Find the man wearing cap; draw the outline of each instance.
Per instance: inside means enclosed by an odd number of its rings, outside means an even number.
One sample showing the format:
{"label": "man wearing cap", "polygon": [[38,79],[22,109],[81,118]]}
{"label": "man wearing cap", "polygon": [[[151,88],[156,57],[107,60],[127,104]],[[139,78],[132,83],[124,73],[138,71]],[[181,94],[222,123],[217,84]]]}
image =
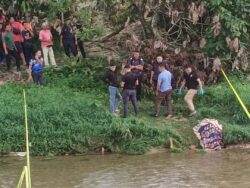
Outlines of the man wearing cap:
{"label": "man wearing cap", "polygon": [[134,109],[135,115],[138,115],[138,105],[136,95],[136,87],[138,84],[138,79],[136,75],[131,71],[131,69],[130,65],[126,65],[124,68],[125,70],[125,74],[122,78],[121,86],[124,90],[123,91],[124,111],[124,117],[125,119],[128,115],[128,108],[129,102],[131,99]]}
{"label": "man wearing cap", "polygon": [[132,73],[138,78],[138,85],[136,87],[136,94],[137,100],[141,101],[142,80],[143,82],[143,72],[144,62],[142,58],[140,56],[140,52],[138,51],[134,51],[133,53],[133,57],[129,59],[128,64],[129,65],[130,65]]}

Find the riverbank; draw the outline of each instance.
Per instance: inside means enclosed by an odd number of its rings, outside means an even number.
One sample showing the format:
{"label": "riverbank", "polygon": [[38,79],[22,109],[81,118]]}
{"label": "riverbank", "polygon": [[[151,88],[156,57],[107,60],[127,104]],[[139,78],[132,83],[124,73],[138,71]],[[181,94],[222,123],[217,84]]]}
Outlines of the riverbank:
{"label": "riverbank", "polygon": [[[0,153],[5,154],[11,152],[20,152],[24,151],[23,103],[22,96],[22,90],[26,89],[28,97],[28,104],[30,133],[31,151],[32,155],[50,155],[83,154],[91,152],[101,152],[102,148],[107,152],[133,154],[143,154],[155,147],[169,147],[169,137],[173,138],[174,146],[179,151],[187,149],[191,145],[199,146],[198,141],[193,133],[192,129],[198,122],[204,118],[217,118],[224,127],[224,140],[225,144],[234,144],[250,142],[250,123],[237,101],[228,87],[225,83],[205,89],[207,94],[203,97],[197,96],[196,100],[198,111],[197,117],[187,118],[188,113],[187,109],[183,106],[183,96],[174,95],[174,112],[176,116],[184,116],[183,121],[167,121],[163,116],[164,112],[162,108],[162,116],[156,119],[149,116],[153,109],[153,101],[146,98],[140,103],[140,115],[137,117],[130,116],[127,120],[112,116],[108,111],[108,98],[107,89],[105,85],[99,81],[100,72],[103,72],[107,64],[101,59],[93,59],[78,65],[65,65],[58,69],[52,69],[46,70],[45,76],[48,84],[44,87],[37,87],[31,84],[22,84],[8,83],[1,87],[0,97],[1,97],[0,105],[5,108],[0,108]],[[250,83],[244,80],[244,75],[231,75],[234,84],[248,107],[250,106],[249,95]]]}

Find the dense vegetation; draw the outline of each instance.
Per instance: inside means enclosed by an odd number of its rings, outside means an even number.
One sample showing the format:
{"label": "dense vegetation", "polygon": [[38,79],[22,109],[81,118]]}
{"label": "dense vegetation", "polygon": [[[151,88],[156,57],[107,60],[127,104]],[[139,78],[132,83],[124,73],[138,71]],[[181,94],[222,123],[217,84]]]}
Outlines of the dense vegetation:
{"label": "dense vegetation", "polygon": [[[153,147],[159,147],[168,146],[169,138],[172,137],[176,148],[184,149],[191,144],[198,144],[192,132],[192,127],[201,119],[207,117],[219,119],[224,126],[224,140],[226,144],[230,144],[241,143],[250,141],[250,134],[249,121],[242,110],[228,87],[225,83],[206,89],[206,96],[197,98],[199,113],[196,117],[183,122],[169,122],[162,118],[157,119],[151,118],[148,114],[153,110],[153,102],[145,99],[140,106],[141,113],[138,118],[132,116],[127,119],[122,119],[118,117],[114,117],[107,111],[108,107],[108,98],[106,86],[98,80],[100,70],[104,70],[107,63],[101,59],[94,59],[75,66],[65,65],[60,69],[50,69],[46,71],[47,86],[43,87],[38,87],[30,85],[8,84],[1,87],[0,97],[5,100],[0,100],[1,109],[0,114],[0,152],[3,154],[13,151],[23,151],[25,147],[24,144],[24,123],[22,93],[22,89],[25,88],[28,96],[28,104],[30,133],[31,151],[33,155],[66,154],[79,154],[91,152],[99,152],[103,146],[107,151],[134,154],[143,154]],[[247,105],[250,106],[250,102],[247,96],[249,92],[249,82],[244,81],[244,75],[232,75],[235,81],[242,83],[237,88]],[[187,110],[183,105],[183,101],[182,96],[175,95],[175,114],[187,114]]]}
{"label": "dense vegetation", "polygon": [[[132,116],[128,119],[121,119],[110,115],[108,111],[108,98],[106,86],[100,82],[99,75],[103,73],[108,63],[105,59],[92,58],[77,64],[74,59],[65,59],[66,63],[59,69],[46,69],[47,86],[41,88],[27,84],[22,85],[12,83],[2,86],[0,90],[0,106],[0,153],[5,154],[11,151],[24,151],[24,138],[22,88],[27,89],[31,146],[32,155],[67,154],[80,154],[89,152],[100,151],[103,146],[107,151],[134,154],[143,154],[153,147],[167,146],[171,136],[176,148],[183,149],[192,144],[198,144],[192,130],[199,120],[207,117],[218,119],[224,126],[224,138],[225,144],[245,143],[250,141],[250,123],[225,81],[206,89],[206,95],[202,97],[198,96],[196,100],[198,111],[197,116],[182,122],[167,122],[163,117],[156,120],[148,115],[153,109],[153,102],[146,93],[145,98],[140,105],[140,114],[138,118]],[[21,16],[38,16],[40,20],[46,17],[53,23],[56,19],[69,20],[75,15],[84,26],[84,31],[79,35],[83,40],[88,41],[94,46],[101,46],[103,50],[109,50],[121,57],[125,54],[135,46],[141,49],[148,63],[159,52],[170,56],[171,66],[176,67],[191,63],[206,74],[204,81],[210,80],[214,84],[214,78],[221,77],[219,70],[222,66],[228,69],[241,69],[247,72],[249,50],[250,34],[250,5],[248,0],[208,0],[195,1],[185,0],[165,1],[143,0],[100,0],[96,1],[80,0],[45,0],[41,1],[33,0],[17,0],[15,6],[10,5],[11,1],[1,1],[2,5],[9,13]],[[246,79],[245,73],[230,73],[234,85],[248,107],[250,106],[249,94],[250,83]],[[183,104],[183,97],[176,94],[174,98],[174,114],[179,115],[187,115],[187,110]],[[56,56],[61,57],[61,52],[60,48],[55,48]],[[81,2],[87,2],[88,6],[81,4]],[[121,31],[125,32],[119,35]]]}

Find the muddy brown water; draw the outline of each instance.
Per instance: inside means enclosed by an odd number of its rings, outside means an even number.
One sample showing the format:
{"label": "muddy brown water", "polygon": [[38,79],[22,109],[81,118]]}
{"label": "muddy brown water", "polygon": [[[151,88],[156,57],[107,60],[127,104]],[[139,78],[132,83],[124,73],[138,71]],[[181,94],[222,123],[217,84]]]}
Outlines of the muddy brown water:
{"label": "muddy brown water", "polygon": [[[180,154],[162,153],[139,156],[113,155],[96,155],[73,157],[57,157],[50,160],[46,160],[42,158],[31,158],[31,164],[32,184],[34,188],[137,188],[141,187],[150,188],[184,188],[188,187],[193,188],[250,188],[250,151],[236,149],[238,150],[233,150],[214,153],[202,154],[184,153]],[[7,157],[2,157],[0,160],[0,188],[12,188],[16,187],[22,168],[25,163],[25,158]]]}

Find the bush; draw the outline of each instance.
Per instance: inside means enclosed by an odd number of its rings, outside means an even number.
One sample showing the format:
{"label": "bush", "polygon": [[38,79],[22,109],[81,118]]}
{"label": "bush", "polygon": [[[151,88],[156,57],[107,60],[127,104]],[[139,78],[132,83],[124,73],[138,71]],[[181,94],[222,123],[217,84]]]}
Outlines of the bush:
{"label": "bush", "polygon": [[[57,88],[41,88],[16,85],[4,85],[0,96],[5,99],[0,102],[0,106],[6,106],[0,110],[0,152],[3,154],[12,151],[25,151],[24,134],[24,120],[23,111],[22,88],[27,88],[30,135],[30,142],[32,143],[31,152],[34,155],[46,155],[50,154],[61,155],[67,153],[73,154],[78,153],[85,153],[89,151],[99,151],[102,146],[113,152],[119,149],[121,153],[137,154],[142,154],[149,150],[151,147],[165,145],[172,131],[165,127],[165,129],[168,133],[167,137],[162,130],[147,125],[142,122],[135,119],[122,119],[114,117],[102,107],[101,102],[97,101],[95,96],[87,94],[81,94],[72,92]],[[173,138],[179,136],[173,132]]]}

